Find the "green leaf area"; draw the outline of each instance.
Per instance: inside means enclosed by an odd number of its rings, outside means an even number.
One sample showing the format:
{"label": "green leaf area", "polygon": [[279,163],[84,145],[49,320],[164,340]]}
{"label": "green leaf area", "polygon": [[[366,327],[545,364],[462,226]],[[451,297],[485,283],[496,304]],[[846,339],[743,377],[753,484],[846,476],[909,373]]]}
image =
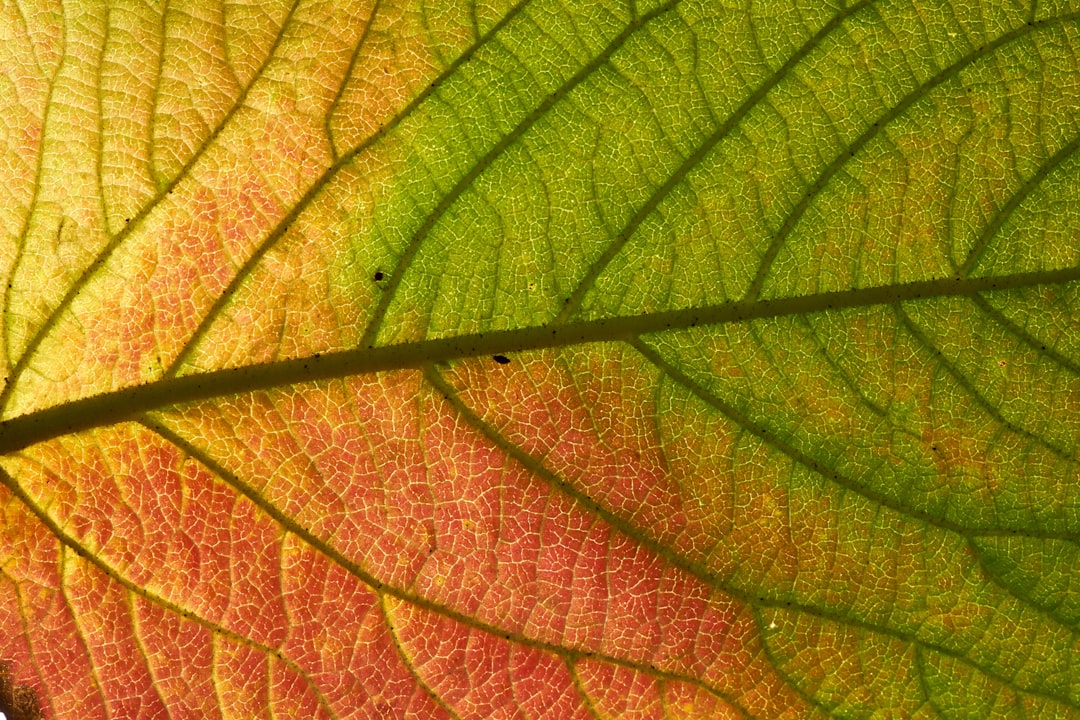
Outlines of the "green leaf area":
{"label": "green leaf area", "polygon": [[1080,5],[1063,1],[897,0],[490,0],[42,2],[0,7],[0,377],[0,712],[14,718],[245,717],[594,718],[1080,718]]}

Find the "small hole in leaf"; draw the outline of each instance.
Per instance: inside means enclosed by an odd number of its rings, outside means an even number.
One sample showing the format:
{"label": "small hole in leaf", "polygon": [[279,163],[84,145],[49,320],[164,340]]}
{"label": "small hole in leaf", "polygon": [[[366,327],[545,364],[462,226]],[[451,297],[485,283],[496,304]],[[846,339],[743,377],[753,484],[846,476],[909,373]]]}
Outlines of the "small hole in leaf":
{"label": "small hole in leaf", "polygon": [[493,355],[493,360],[500,364],[506,364],[510,363],[510,359],[504,355],[498,354]]}

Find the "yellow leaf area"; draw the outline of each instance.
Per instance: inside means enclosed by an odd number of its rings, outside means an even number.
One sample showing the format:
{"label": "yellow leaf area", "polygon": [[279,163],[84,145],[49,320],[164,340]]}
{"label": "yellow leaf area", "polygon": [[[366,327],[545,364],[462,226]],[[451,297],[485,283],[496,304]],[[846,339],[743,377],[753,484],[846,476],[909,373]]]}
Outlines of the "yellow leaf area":
{"label": "yellow leaf area", "polygon": [[1080,159],[1080,8],[1063,2],[625,0],[93,1],[0,4],[0,714],[22,718],[1080,718]]}

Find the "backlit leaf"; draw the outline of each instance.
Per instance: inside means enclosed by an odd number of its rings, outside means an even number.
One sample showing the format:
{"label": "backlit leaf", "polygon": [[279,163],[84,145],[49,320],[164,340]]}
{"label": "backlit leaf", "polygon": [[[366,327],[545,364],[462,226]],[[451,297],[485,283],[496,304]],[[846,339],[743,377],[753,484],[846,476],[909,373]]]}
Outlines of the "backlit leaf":
{"label": "backlit leaf", "polygon": [[1068,2],[579,0],[263,0],[35,1],[0,5],[0,263],[3,330],[0,347],[0,712],[14,718],[692,718],[1080,718],[1080,6]]}

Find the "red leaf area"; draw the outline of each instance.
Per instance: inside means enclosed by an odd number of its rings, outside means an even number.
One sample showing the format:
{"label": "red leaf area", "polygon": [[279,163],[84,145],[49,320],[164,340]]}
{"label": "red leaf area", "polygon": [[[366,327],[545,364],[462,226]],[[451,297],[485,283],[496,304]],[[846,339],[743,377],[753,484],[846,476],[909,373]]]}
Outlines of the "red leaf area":
{"label": "red leaf area", "polygon": [[[81,717],[206,717],[283,717],[545,717],[778,716],[807,709],[771,667],[749,608],[651,549],[656,539],[684,546],[705,537],[686,517],[650,411],[631,399],[634,379],[599,372],[575,387],[555,356],[499,367],[489,361],[468,361],[443,373],[453,384],[477,388],[447,396],[420,371],[404,371],[225,399],[32,447],[13,466],[31,503],[61,531],[65,545],[21,502],[6,493],[2,556],[10,558],[0,585],[0,626],[7,628],[0,651],[60,714],[76,709]],[[533,441],[521,449],[544,463],[531,468],[509,454],[488,426],[478,427],[469,406],[480,414],[505,411],[508,438],[515,423],[527,423]],[[626,518],[641,534],[619,530],[603,518]]]}

